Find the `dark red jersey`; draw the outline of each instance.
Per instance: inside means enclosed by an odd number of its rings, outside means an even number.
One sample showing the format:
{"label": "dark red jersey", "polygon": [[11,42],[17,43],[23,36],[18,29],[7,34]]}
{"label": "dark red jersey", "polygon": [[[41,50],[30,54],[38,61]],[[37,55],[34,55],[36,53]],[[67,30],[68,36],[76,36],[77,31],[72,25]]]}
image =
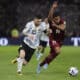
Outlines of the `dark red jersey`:
{"label": "dark red jersey", "polygon": [[[64,31],[57,28],[53,26],[51,22],[49,22],[50,28],[52,31],[52,33],[50,35],[50,39],[53,40],[57,41],[58,42],[63,42],[65,35],[65,29]],[[56,25],[64,24],[64,21],[62,20],[60,20],[59,24]]]}

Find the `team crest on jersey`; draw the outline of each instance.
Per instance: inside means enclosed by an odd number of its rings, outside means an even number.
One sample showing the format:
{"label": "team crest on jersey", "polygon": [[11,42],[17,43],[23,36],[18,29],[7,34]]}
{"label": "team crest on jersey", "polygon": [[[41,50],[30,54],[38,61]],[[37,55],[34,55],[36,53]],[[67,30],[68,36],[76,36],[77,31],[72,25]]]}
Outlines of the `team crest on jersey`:
{"label": "team crest on jersey", "polygon": [[56,33],[58,33],[59,35],[60,31],[59,29],[58,29],[56,29]]}
{"label": "team crest on jersey", "polygon": [[32,34],[36,34],[36,30],[32,30]]}

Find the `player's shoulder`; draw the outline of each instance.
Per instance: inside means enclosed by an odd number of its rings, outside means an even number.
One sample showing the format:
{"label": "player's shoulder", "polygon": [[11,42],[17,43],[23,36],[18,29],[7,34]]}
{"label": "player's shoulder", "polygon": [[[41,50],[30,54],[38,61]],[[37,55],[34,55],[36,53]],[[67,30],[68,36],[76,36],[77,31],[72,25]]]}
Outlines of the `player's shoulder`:
{"label": "player's shoulder", "polygon": [[28,21],[30,22],[27,22],[25,27],[29,27],[33,25],[35,23],[32,21]]}
{"label": "player's shoulder", "polygon": [[46,25],[45,22],[40,22],[42,23],[39,25],[44,26]]}
{"label": "player's shoulder", "polygon": [[41,26],[44,27],[49,26],[49,23],[41,22]]}
{"label": "player's shoulder", "polygon": [[35,23],[32,21],[27,22],[28,25],[33,25]]}
{"label": "player's shoulder", "polygon": [[40,26],[41,30],[43,30],[47,27],[46,26],[45,22],[41,22]]}

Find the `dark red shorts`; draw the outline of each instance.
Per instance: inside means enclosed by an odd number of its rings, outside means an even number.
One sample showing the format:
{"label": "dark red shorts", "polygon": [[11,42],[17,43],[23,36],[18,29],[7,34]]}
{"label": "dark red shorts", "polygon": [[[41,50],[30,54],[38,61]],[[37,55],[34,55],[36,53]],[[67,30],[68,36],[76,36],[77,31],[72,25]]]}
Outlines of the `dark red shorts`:
{"label": "dark red shorts", "polygon": [[61,47],[63,45],[61,43],[56,41],[51,40],[49,41],[50,49],[50,53],[53,53],[54,52],[56,47]]}
{"label": "dark red shorts", "polygon": [[57,47],[61,47],[61,43],[56,41],[50,40],[52,41],[49,41],[50,48],[51,47],[55,47],[53,48]]}

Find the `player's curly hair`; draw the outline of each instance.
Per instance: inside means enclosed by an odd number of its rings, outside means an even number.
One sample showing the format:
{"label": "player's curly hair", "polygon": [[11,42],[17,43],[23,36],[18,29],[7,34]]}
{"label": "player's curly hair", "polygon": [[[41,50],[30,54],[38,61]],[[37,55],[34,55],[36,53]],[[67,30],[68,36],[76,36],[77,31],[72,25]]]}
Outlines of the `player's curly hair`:
{"label": "player's curly hair", "polygon": [[40,19],[42,19],[42,15],[41,14],[37,14],[36,13],[35,18]]}
{"label": "player's curly hair", "polygon": [[60,12],[59,11],[55,11],[53,14],[53,18],[58,17],[56,16],[61,16]]}

